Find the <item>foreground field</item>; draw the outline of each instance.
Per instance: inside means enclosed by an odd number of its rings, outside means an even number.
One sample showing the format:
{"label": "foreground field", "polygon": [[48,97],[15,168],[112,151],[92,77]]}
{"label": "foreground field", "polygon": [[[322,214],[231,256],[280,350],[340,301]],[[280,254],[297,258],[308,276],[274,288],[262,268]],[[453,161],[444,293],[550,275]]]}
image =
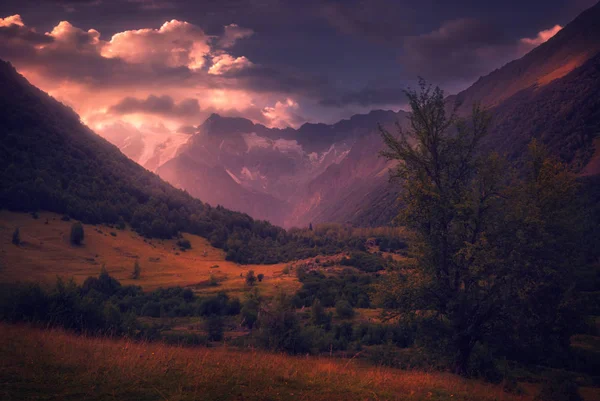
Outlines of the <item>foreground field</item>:
{"label": "foreground field", "polygon": [[[293,275],[283,275],[282,271],[286,264],[268,265],[240,265],[226,260],[223,250],[212,247],[205,238],[185,233],[185,238],[191,242],[192,248],[184,252],[176,246],[176,240],[147,240],[129,229],[119,230],[103,225],[84,225],[85,238],[81,246],[73,246],[69,241],[71,222],[62,221],[60,215],[42,212],[36,220],[29,214],[8,212],[4,210],[0,212],[0,282],[30,281],[39,282],[54,282],[57,276],[72,277],[80,284],[89,276],[97,276],[104,264],[110,274],[124,284],[138,284],[148,291],[159,287],[192,286],[203,292],[227,291],[233,293],[242,291],[245,285],[243,276],[249,270],[264,274],[266,280],[258,286],[267,293],[282,289],[294,292],[300,285]],[[130,279],[136,259],[142,268],[141,278],[137,280]],[[22,244],[16,247],[11,242],[13,232],[18,226]],[[212,274],[220,284],[214,287],[205,286]]]}
{"label": "foreground field", "polygon": [[233,351],[221,346],[215,349],[197,348],[180,348],[157,343],[135,343],[119,340],[80,337],[57,330],[46,331],[20,326],[0,324],[0,398],[8,400],[42,399],[47,400],[249,400],[453,400],[532,400],[532,396],[516,396],[503,392],[500,386],[460,378],[449,374],[416,372],[364,366],[358,362],[324,358],[301,358],[250,351]]}

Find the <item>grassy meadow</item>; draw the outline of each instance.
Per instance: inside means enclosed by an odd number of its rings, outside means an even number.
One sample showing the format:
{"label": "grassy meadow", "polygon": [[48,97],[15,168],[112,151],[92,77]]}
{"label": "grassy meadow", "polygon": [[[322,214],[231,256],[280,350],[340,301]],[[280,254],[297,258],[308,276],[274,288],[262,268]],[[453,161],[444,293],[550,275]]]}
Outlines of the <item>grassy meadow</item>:
{"label": "grassy meadow", "polygon": [[[451,374],[401,370],[364,365],[361,361],[319,357],[294,357],[251,350],[233,350],[226,347],[210,348],[185,348],[157,343],[136,343],[121,339],[81,337],[59,330],[39,330],[25,326],[0,324],[0,366],[1,398],[7,400],[166,400],[174,401],[193,400],[439,400],[487,401],[532,400],[532,395],[515,395],[504,392],[501,386],[460,378]],[[587,400],[593,400],[598,394],[581,389]],[[530,385],[528,393],[534,394],[535,388]]]}
{"label": "grassy meadow", "polygon": [[[192,248],[182,252],[176,244],[176,240],[146,239],[130,229],[120,230],[103,225],[84,225],[85,238],[81,246],[74,246],[69,242],[70,229],[73,221],[62,221],[60,215],[49,213],[40,213],[38,219],[34,219],[30,214],[9,212],[3,209],[0,213],[0,282],[29,281],[47,283],[53,283],[57,276],[72,277],[80,284],[89,276],[97,276],[103,264],[109,273],[125,285],[139,285],[145,290],[153,290],[160,287],[191,286],[197,291],[204,293],[223,291],[230,293],[239,293],[245,289],[245,273],[252,269],[257,274],[264,274],[264,282],[256,284],[266,295],[281,290],[293,292],[300,286],[295,276],[283,274],[282,271],[287,264],[263,265],[242,265],[226,260],[224,251],[211,246],[205,238],[189,234],[183,234],[191,243]],[[22,243],[18,247],[10,244],[15,227],[19,228]],[[135,281],[131,277],[134,264],[137,259],[142,269],[141,277]],[[219,281],[219,286],[207,286],[212,274]]]}

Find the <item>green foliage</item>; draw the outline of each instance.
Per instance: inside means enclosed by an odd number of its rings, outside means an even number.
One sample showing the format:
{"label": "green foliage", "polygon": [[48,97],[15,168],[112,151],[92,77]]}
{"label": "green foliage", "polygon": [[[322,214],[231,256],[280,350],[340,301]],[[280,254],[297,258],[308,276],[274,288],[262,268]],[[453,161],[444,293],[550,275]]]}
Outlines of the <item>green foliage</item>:
{"label": "green foliage", "polygon": [[412,250],[418,259],[415,268],[388,275],[378,291],[379,301],[392,312],[405,316],[424,310],[430,311],[439,324],[439,342],[447,345],[445,352],[450,355],[456,373],[467,374],[474,347],[479,343],[489,344],[499,353],[530,362],[546,358],[555,351],[566,348],[575,317],[567,290],[573,282],[572,268],[577,262],[576,244],[578,236],[572,223],[575,219],[569,204],[574,194],[574,176],[560,163],[547,157],[543,147],[534,142],[530,147],[529,161],[519,176],[499,156],[482,154],[479,144],[488,132],[489,116],[476,105],[468,120],[447,114],[443,92],[438,88],[433,89],[421,81],[421,92],[407,91],[411,111],[409,131],[401,131],[398,137],[380,129],[387,148],[382,155],[399,162],[392,176],[402,184],[401,202],[403,206],[397,221],[414,231],[415,239]]}
{"label": "green foliage", "polygon": [[80,222],[76,222],[72,224],[70,234],[70,242],[75,245],[80,245],[82,242],[84,238],[84,230],[83,226]]}
{"label": "green foliage", "polygon": [[367,272],[376,272],[385,269],[386,262],[382,257],[376,254],[371,254],[367,252],[353,252],[350,257],[351,258],[346,257],[341,260],[340,264],[347,266],[352,266],[362,271]]}
{"label": "green foliage", "polygon": [[18,226],[13,232],[12,237],[12,244],[17,245],[17,246],[21,244],[20,233]]}
{"label": "green foliage", "polygon": [[300,320],[288,296],[283,293],[279,293],[275,298],[261,313],[258,322],[259,331],[257,337],[262,347],[276,351],[285,351],[293,354],[300,353],[304,353],[310,351],[310,345],[303,335],[300,324]]}
{"label": "green foliage", "polygon": [[346,269],[340,276],[326,276],[322,273],[317,271],[312,271],[309,273],[303,273],[300,279],[302,286],[294,298],[294,302],[297,307],[306,306],[311,306],[318,299],[320,303],[325,307],[334,307],[339,300],[344,299],[353,307],[366,308],[371,307],[369,295],[374,278],[366,274],[358,274]]}

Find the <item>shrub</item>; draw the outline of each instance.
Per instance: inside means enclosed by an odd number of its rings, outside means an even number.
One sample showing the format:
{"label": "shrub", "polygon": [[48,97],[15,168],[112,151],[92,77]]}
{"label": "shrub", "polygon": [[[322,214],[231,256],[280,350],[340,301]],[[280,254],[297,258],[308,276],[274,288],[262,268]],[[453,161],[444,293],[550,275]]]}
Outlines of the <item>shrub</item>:
{"label": "shrub", "polygon": [[140,278],[141,274],[141,267],[139,264],[138,260],[137,259],[134,263],[134,266],[132,274],[132,279],[136,280]]}
{"label": "shrub", "polygon": [[63,215],[61,218],[62,221],[66,221],[67,222],[71,220],[69,215]]}
{"label": "shrub", "polygon": [[289,266],[287,266],[283,268],[282,273],[287,275],[288,274],[290,273],[290,270]]}
{"label": "shrub", "polygon": [[340,318],[344,319],[348,318],[352,318],[354,315],[354,311],[352,307],[348,301],[344,300],[339,300],[338,302],[337,300],[335,307],[336,315]]}
{"label": "shrub", "polygon": [[17,226],[14,231],[12,237],[12,242],[13,244],[18,246],[21,243],[20,236],[19,228]]}
{"label": "shrub", "polygon": [[583,399],[579,393],[577,384],[575,382],[571,377],[563,373],[558,373],[550,376],[542,385],[538,394],[534,400],[537,401],[582,401]]}
{"label": "shrub", "polygon": [[183,239],[179,239],[176,243],[178,247],[179,246],[181,250],[184,250],[191,249],[191,244],[189,240],[184,238],[181,238]]}
{"label": "shrub", "polygon": [[246,284],[250,286],[252,286],[254,285],[256,281],[256,277],[253,270],[250,270],[246,275]]}
{"label": "shrub", "polygon": [[218,286],[219,283],[218,282],[217,278],[212,273],[209,278],[209,286]]}
{"label": "shrub", "polygon": [[205,329],[209,341],[221,341],[223,338],[224,326],[222,317],[218,315],[211,315],[205,322]]}
{"label": "shrub", "polygon": [[111,236],[116,237],[117,236],[116,232],[111,231],[110,234]]}
{"label": "shrub", "polygon": [[75,222],[77,223],[73,223],[71,227],[70,238],[71,243],[75,245],[80,245],[82,242],[84,238],[84,230],[83,225],[79,222]]}
{"label": "shrub", "polygon": [[264,278],[264,274],[260,273],[257,276],[258,281],[261,282],[262,282],[263,278]]}

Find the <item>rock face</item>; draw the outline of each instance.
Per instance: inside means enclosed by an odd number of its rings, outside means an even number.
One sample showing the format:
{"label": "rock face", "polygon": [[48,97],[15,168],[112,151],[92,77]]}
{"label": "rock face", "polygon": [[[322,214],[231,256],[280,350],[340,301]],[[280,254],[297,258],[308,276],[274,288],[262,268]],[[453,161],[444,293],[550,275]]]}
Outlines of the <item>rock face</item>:
{"label": "rock face", "polygon": [[232,209],[246,212],[257,218],[269,220],[274,223],[289,226],[303,226],[312,221],[331,221],[331,212],[335,212],[343,222],[346,217],[346,210],[353,211],[360,198],[364,197],[374,185],[386,180],[386,162],[377,156],[382,144],[377,131],[377,124],[390,125],[405,118],[404,112],[374,111],[366,115],[357,115],[332,125],[318,124],[306,124],[298,129],[271,129],[242,118],[226,118],[214,114],[198,127],[198,132],[179,150],[177,155],[157,169],[157,173],[166,180],[211,204],[219,204]]}

